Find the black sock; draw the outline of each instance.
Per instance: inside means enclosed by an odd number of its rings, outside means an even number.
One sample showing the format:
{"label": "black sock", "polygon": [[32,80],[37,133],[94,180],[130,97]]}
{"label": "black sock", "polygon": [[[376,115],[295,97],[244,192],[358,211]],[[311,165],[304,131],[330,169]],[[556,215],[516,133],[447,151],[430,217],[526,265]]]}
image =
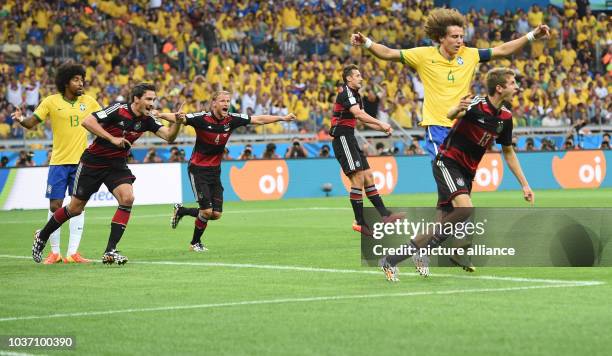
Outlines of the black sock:
{"label": "black sock", "polygon": [[192,208],[182,207],[178,209],[178,214],[181,216],[190,215],[188,216],[197,217],[198,215],[199,209],[195,208]]}
{"label": "black sock", "polygon": [[377,210],[380,215],[384,217],[391,215],[392,212],[387,209],[384,204],[382,199],[379,194],[374,184],[370,186],[366,187],[365,186],[365,190],[366,194],[371,202]]}
{"label": "black sock", "polygon": [[418,248],[412,239],[410,243],[402,245],[403,251],[404,249],[405,254],[401,255],[390,255],[385,257],[387,261],[391,266],[395,266],[403,261],[413,255],[410,250],[409,248],[413,248],[412,252],[414,252],[418,251]]}
{"label": "black sock", "polygon": [[111,230],[107,245],[105,252],[109,252],[116,249],[116,247],[122,236],[125,230],[130,217],[131,211],[131,206],[118,205],[119,206],[112,220],[111,225]]}
{"label": "black sock", "polygon": [[352,187],[350,194],[350,200],[354,214],[357,225],[364,225],[365,223],[363,215],[363,204],[361,188]]}
{"label": "black sock", "polygon": [[60,228],[63,223],[72,217],[72,214],[68,210],[66,206],[56,210],[53,215],[48,221],[39,234],[39,239],[46,241],[48,240],[51,234],[59,228]]}
{"label": "black sock", "polygon": [[197,215],[195,222],[194,230],[191,245],[202,242],[201,241],[201,237],[203,234],[207,226],[207,221],[208,221],[205,217],[201,215]]}

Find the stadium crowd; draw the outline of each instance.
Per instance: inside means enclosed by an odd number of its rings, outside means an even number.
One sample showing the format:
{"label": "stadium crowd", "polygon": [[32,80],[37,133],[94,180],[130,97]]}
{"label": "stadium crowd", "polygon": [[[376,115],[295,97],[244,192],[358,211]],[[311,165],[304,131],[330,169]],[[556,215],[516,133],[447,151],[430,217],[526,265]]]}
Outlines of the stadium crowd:
{"label": "stadium crowd", "polygon": [[[265,128],[267,133],[317,133],[319,139],[327,139],[332,106],[343,65],[357,61],[367,81],[363,96],[365,112],[384,121],[392,119],[405,128],[415,128],[420,120],[423,88],[419,78],[405,65],[377,60],[364,51],[349,44],[349,33],[359,31],[393,48],[406,48],[430,44],[423,31],[423,22],[434,1],[268,1],[140,1],[60,0],[52,2],[7,0],[0,8],[0,37],[2,44],[0,51],[0,138],[51,138],[49,122],[27,133],[9,117],[16,106],[23,107],[30,114],[42,98],[55,92],[54,71],[64,58],[71,57],[87,66],[86,93],[97,99],[102,106],[127,99],[128,88],[136,82],[147,81],[158,84],[159,106],[170,111],[183,101],[186,112],[206,110],[212,92],[223,87],[233,93],[231,102],[234,111],[252,114],[296,114],[298,121],[289,123],[276,123]],[[484,74],[493,66],[507,66],[521,74],[522,93],[512,103],[516,126],[559,126],[612,123],[612,23],[606,14],[596,15],[572,1],[564,1],[564,8],[549,7],[542,10],[536,5],[525,11],[499,13],[473,9],[467,13],[466,44],[480,48],[488,48],[522,35],[541,23],[547,23],[552,29],[550,40],[532,42],[520,55],[479,65],[471,93],[484,94]],[[183,134],[194,135],[193,129],[185,126]]]}

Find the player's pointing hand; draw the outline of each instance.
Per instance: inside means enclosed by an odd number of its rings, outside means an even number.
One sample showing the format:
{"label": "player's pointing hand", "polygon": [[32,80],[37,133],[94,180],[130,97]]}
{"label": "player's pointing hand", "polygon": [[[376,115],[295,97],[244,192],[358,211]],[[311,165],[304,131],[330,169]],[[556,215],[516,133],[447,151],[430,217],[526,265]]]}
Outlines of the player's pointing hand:
{"label": "player's pointing hand", "polygon": [[23,118],[21,110],[19,107],[16,107],[15,111],[12,113],[11,114],[11,118],[16,121],[20,123],[23,121]]}
{"label": "player's pointing hand", "polygon": [[545,39],[550,38],[550,29],[547,25],[541,24],[533,31],[533,32],[535,39],[547,38]]}
{"label": "player's pointing hand", "polygon": [[296,120],[296,118],[295,114],[291,113],[287,114],[289,115],[284,116],[282,120],[285,121],[292,121]]}
{"label": "player's pointing hand", "polygon": [[355,34],[352,34],[351,37],[351,45],[359,47],[365,44],[367,37],[362,34],[363,33],[359,32]]}

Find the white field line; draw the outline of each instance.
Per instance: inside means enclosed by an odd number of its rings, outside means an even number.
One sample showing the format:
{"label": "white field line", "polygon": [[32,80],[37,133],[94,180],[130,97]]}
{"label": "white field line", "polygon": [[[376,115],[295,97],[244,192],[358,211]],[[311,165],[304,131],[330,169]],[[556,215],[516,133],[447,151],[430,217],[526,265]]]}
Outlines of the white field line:
{"label": "white field line", "polygon": [[[266,209],[228,210],[223,212],[224,215],[231,214],[243,214],[283,212],[289,212],[296,211],[294,212],[307,211],[337,211],[352,210],[351,208],[337,207],[306,207],[304,208],[271,209]],[[172,205],[167,205],[169,206],[167,214],[139,214],[135,208],[135,212],[132,216],[132,219],[139,219],[167,217],[169,222],[172,215]],[[44,223],[46,219],[45,215],[41,215],[41,219],[21,220],[9,220],[1,222],[4,224],[16,224],[39,223]],[[104,216],[86,217],[86,220],[109,220],[113,217],[110,215]]]}
{"label": "white field line", "polygon": [[387,298],[407,297],[431,295],[443,295],[473,293],[506,292],[511,291],[518,291],[536,289],[573,287],[584,286],[576,284],[559,284],[555,285],[548,284],[544,285],[527,286],[519,287],[493,288],[467,289],[462,289],[439,291],[429,291],[381,294],[345,295],[312,297],[241,301],[234,302],[188,305],[125,309],[119,310],[96,311],[54,314],[11,317],[0,318],[0,322],[48,319],[59,318],[86,317],[105,315],[135,313],[203,309],[213,309],[227,307],[274,304],[304,303],[364,299]]}
{"label": "white field line", "polygon": [[[381,272],[373,270],[341,269],[278,265],[252,264],[223,263],[221,262],[194,262],[172,261],[134,261],[129,264],[165,265],[178,266],[222,267],[223,268],[242,268],[293,271],[323,273],[369,274],[381,274]],[[598,281],[587,281],[565,280],[515,277],[494,276],[486,275],[472,275],[474,276],[451,274],[442,274],[434,273],[431,277],[438,277],[462,279],[483,280],[490,280],[529,283],[541,283],[550,284],[586,286],[604,284],[604,282]],[[19,259],[32,259],[28,256],[0,255],[0,258]],[[401,273],[402,276],[418,276],[418,273]]]}
{"label": "white field line", "polygon": [[0,356],[42,356],[45,354],[34,354],[19,352],[6,351],[0,350]]}

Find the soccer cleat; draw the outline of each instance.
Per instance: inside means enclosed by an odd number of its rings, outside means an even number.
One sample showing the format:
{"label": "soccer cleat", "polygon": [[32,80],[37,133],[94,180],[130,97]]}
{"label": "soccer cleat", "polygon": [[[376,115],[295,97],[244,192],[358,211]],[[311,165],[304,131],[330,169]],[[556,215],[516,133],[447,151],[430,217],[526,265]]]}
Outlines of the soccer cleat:
{"label": "soccer cleat", "polygon": [[398,212],[400,213],[393,213],[390,215],[382,218],[382,221],[385,223],[391,223],[397,221],[406,217],[406,213],[402,212]]}
{"label": "soccer cleat", "polygon": [[180,209],[184,206],[180,203],[175,203],[174,205],[173,214],[171,220],[171,225],[172,229],[176,229],[176,228],[178,225],[183,216],[179,213]]}
{"label": "soccer cleat", "polygon": [[201,242],[200,242],[190,245],[189,250],[195,252],[204,252],[208,251],[208,247],[207,249]]}
{"label": "soccer cleat", "polygon": [[369,227],[366,225],[360,225],[356,223],[353,223],[352,228],[353,230],[362,234],[366,236],[371,237],[373,236],[373,234]]}
{"label": "soccer cleat", "polygon": [[114,250],[107,252],[103,255],[102,259],[102,263],[105,264],[113,264],[122,265],[128,262],[128,258],[118,253],[119,251],[115,250]]}
{"label": "soccer cleat", "polygon": [[416,270],[420,275],[424,277],[428,277],[430,275],[429,266],[429,257],[425,254],[420,254],[418,252],[411,256],[411,258],[415,266]]}
{"label": "soccer cleat", "polygon": [[449,256],[450,261],[456,266],[461,267],[464,271],[472,273],[476,271],[476,268],[472,263],[471,259],[466,256],[460,256],[454,255],[450,257]]}
{"label": "soccer cleat", "polygon": [[56,253],[50,252],[43,262],[43,264],[48,265],[62,262],[62,256],[58,253]]}
{"label": "soccer cleat", "polygon": [[32,248],[32,255],[33,259],[36,263],[40,263],[42,260],[42,253],[44,249],[47,242],[40,239],[39,236],[41,230],[37,230],[34,235],[34,238]]}
{"label": "soccer cleat", "polygon": [[87,259],[81,256],[79,252],[76,252],[76,253],[66,257],[66,258],[62,259],[65,264],[74,263],[89,263],[92,261],[89,259]]}
{"label": "soccer cleat", "polygon": [[394,282],[398,282],[399,280],[399,268],[395,266],[391,266],[386,259],[386,257],[384,257],[380,260],[379,261],[379,265],[384,273],[387,280],[387,281]]}

